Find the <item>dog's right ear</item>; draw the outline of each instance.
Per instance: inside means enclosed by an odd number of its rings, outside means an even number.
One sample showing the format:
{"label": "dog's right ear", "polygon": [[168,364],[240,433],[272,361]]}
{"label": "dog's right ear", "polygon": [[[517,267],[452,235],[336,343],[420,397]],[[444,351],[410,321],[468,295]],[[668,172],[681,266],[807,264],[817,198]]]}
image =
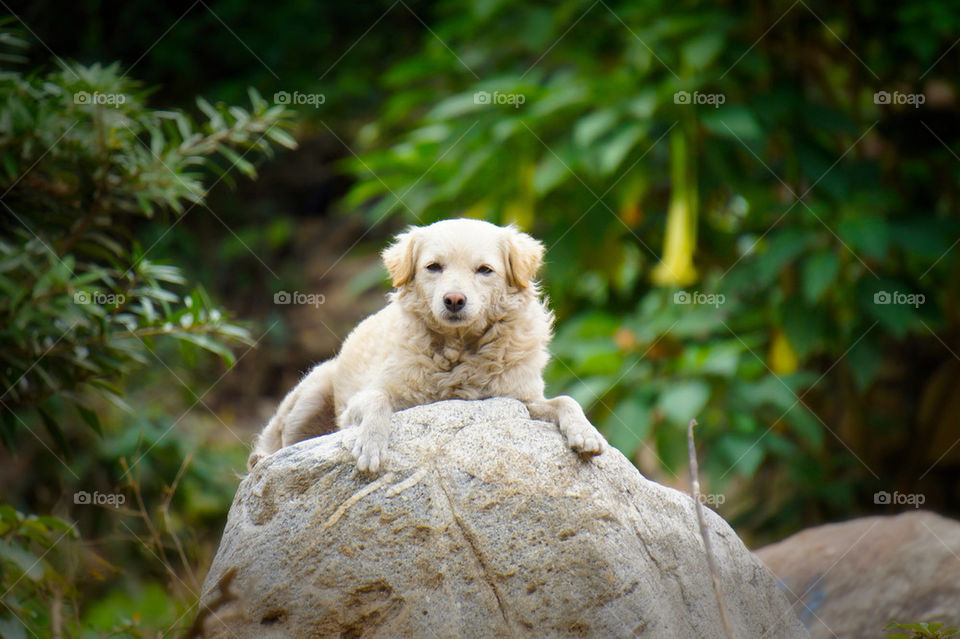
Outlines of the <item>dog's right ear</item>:
{"label": "dog's right ear", "polygon": [[505,246],[506,250],[507,280],[509,285],[522,289],[527,288],[536,276],[536,272],[542,264],[545,248],[540,242],[529,235],[521,232],[512,226],[507,228],[508,232]]}
{"label": "dog's right ear", "polygon": [[382,253],[382,259],[395,288],[403,286],[413,278],[415,270],[416,254],[416,227],[396,236],[394,243],[387,247]]}

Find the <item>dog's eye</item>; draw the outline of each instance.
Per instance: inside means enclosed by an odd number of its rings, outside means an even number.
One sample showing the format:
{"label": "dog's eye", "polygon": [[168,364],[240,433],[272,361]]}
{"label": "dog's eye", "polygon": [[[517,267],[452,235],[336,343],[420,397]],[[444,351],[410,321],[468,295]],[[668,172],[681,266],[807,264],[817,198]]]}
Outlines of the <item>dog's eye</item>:
{"label": "dog's eye", "polygon": [[476,271],[479,274],[486,275],[494,273],[493,269],[486,265],[481,265],[483,266],[478,267]]}
{"label": "dog's eye", "polygon": [[435,262],[429,264],[425,267],[427,271],[434,272],[441,272],[443,267],[439,264]]}

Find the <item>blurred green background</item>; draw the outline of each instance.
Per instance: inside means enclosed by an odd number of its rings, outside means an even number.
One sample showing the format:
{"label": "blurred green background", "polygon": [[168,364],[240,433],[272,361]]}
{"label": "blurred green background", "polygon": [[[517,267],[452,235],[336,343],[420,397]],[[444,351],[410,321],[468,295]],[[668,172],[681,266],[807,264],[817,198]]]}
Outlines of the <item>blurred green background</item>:
{"label": "blurred green background", "polygon": [[308,366],[330,355],[357,320],[381,306],[388,285],[376,253],[403,226],[463,215],[516,224],[548,245],[543,284],[559,317],[548,386],[578,399],[611,442],[652,479],[686,489],[685,424],[696,416],[705,493],[752,547],[819,523],[906,507],[875,502],[878,490],[922,496],[924,507],[955,516],[960,510],[960,271],[958,95],[960,12],[936,0],[903,3],[784,1],[375,2],[352,5],[293,0],[261,4],[235,0],[156,3],[87,0],[74,3],[4,3],[0,35],[0,572],[0,637],[175,636],[187,630],[252,438]]}

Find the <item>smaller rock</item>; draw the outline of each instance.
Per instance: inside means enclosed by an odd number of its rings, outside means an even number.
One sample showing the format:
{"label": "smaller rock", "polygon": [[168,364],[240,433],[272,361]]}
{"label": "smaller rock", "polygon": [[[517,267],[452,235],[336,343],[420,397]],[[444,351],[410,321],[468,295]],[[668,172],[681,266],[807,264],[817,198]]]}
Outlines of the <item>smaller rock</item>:
{"label": "smaller rock", "polygon": [[815,639],[876,639],[883,636],[887,623],[942,622],[948,627],[960,627],[960,523],[929,512],[917,511],[894,516],[868,517],[804,530],[780,542],[760,549],[756,553],[779,579],[796,612]]}

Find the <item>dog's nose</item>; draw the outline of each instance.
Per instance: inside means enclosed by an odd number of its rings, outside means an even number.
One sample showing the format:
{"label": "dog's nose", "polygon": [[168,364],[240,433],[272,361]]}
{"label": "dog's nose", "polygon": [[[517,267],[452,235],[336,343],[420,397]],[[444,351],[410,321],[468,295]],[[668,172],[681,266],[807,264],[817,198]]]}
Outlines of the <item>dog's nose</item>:
{"label": "dog's nose", "polygon": [[467,301],[464,294],[457,292],[449,292],[444,296],[443,301],[447,310],[451,312],[458,312],[464,307]]}

